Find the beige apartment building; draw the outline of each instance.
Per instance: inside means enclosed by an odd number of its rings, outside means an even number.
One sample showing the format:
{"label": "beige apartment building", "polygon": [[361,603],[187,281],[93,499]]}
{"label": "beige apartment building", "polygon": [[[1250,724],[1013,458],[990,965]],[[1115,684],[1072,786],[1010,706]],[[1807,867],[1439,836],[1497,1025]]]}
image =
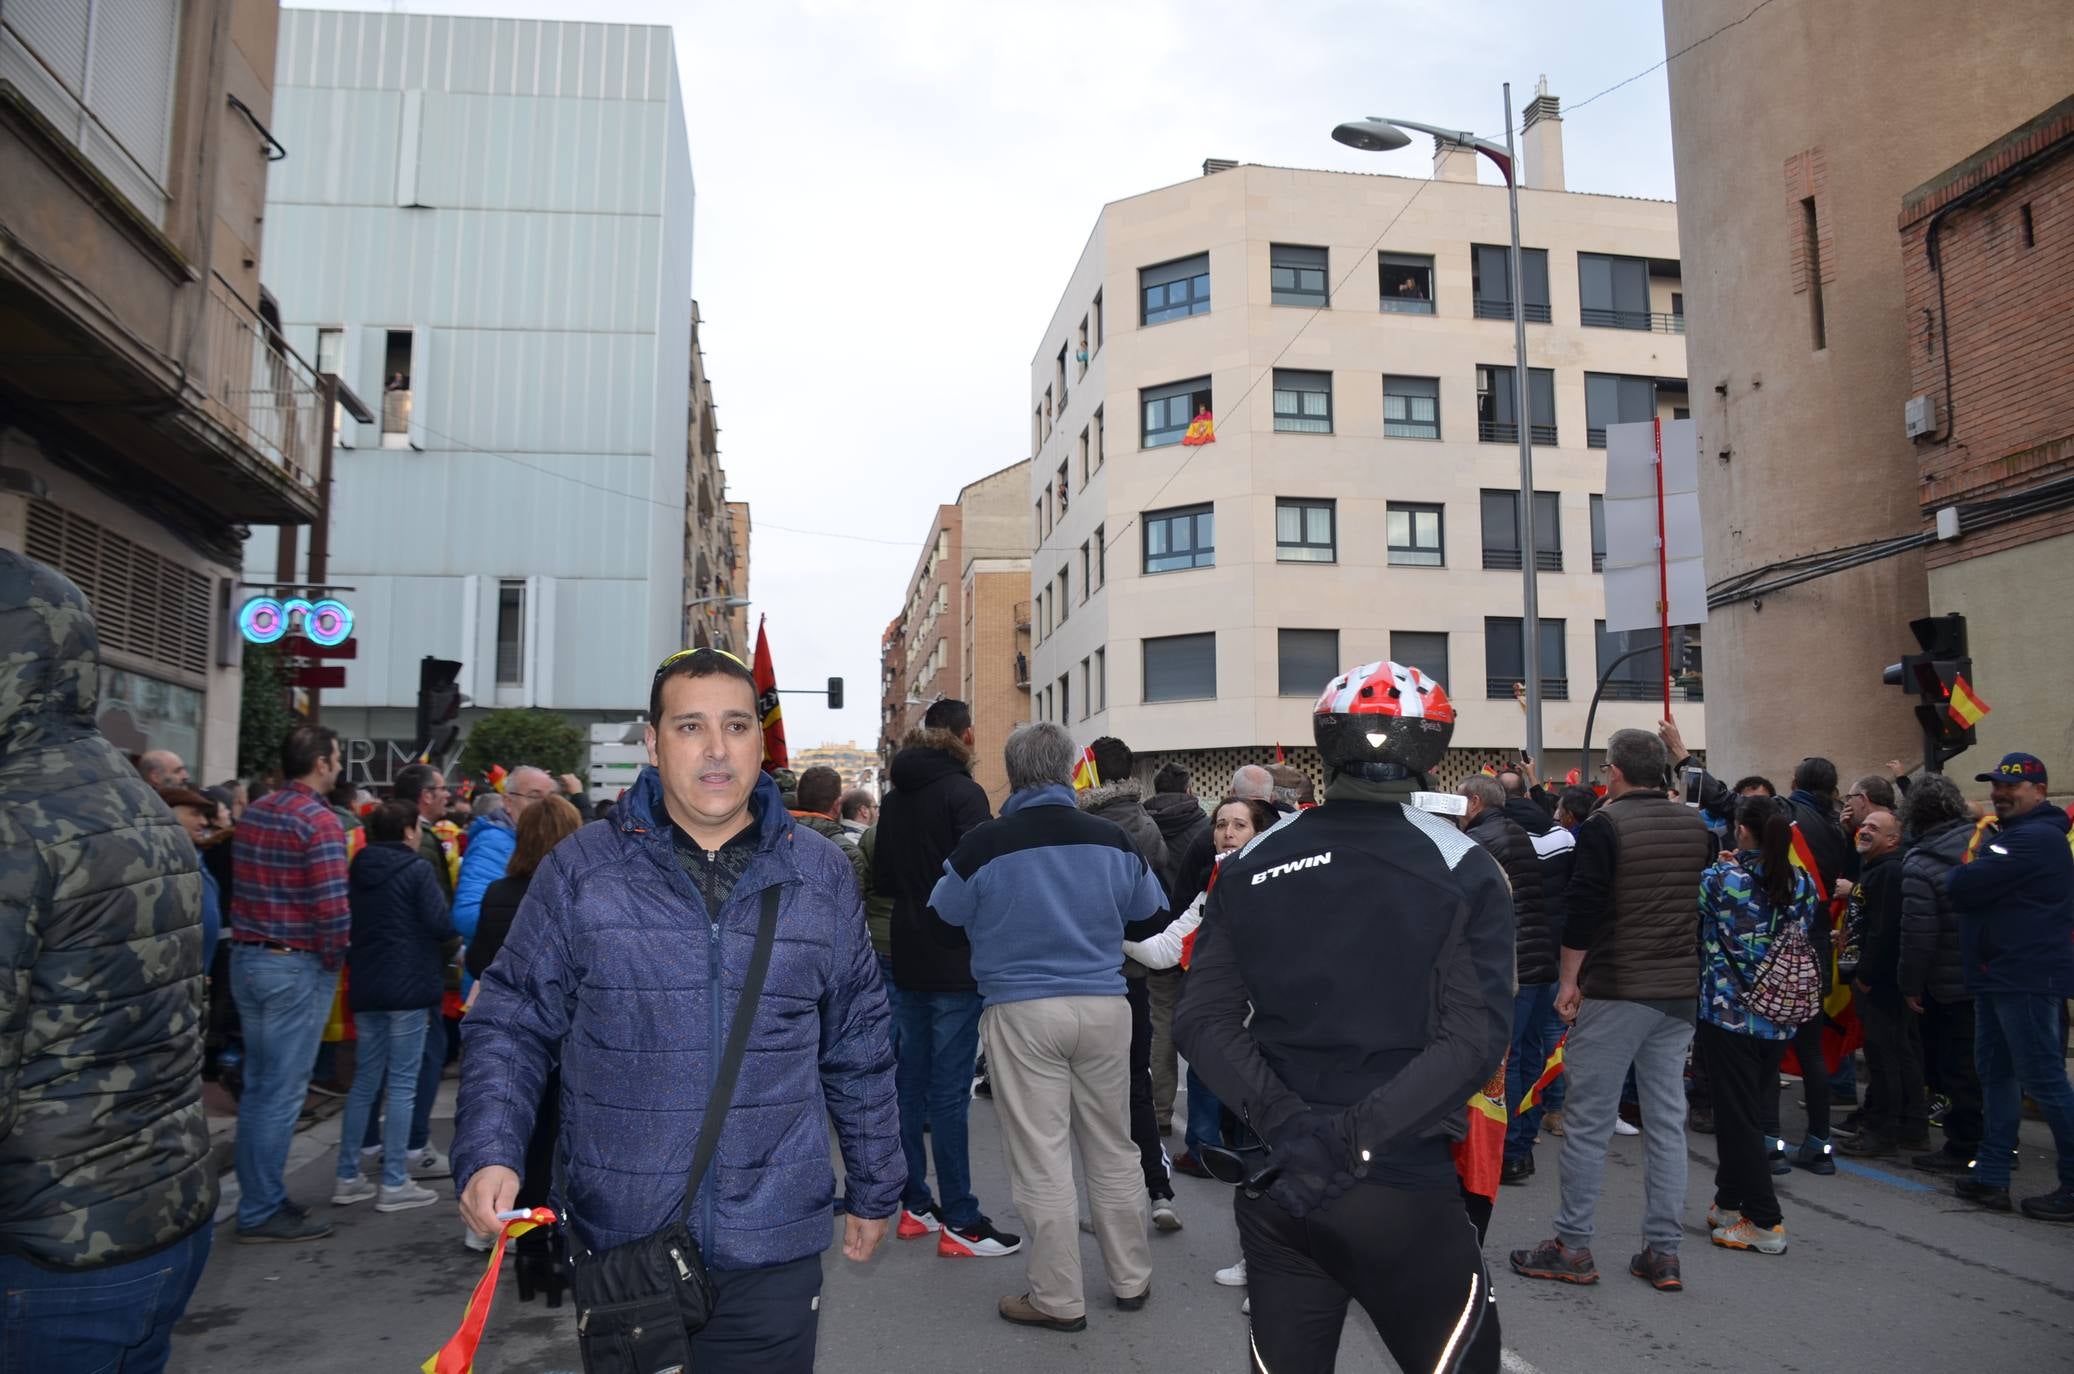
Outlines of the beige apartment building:
{"label": "beige apartment building", "polygon": [[237,771],[241,640],[236,625],[247,525],[303,526],[318,517],[322,406],[318,376],[281,336],[279,312],[261,285],[261,236],[268,162],[287,154],[267,127],[272,116],[278,7],[274,0],[71,0],[68,4],[0,5],[0,390],[0,544],[57,567],[86,591],[98,626],[102,659],[98,712],[101,729],[123,750],[175,749],[198,779],[222,780]]}
{"label": "beige apartment building", "polygon": [[[1745,0],[1665,0],[1664,18],[1673,135],[1686,275],[1710,596],[1708,657],[1715,708],[1713,752],[1723,770],[1785,771],[1810,752],[1832,756],[1846,775],[1922,756],[1913,697],[1881,684],[1881,668],[1916,648],[1906,622],[1934,611],[1970,610],[1975,637],[2008,645],[2010,661],[2047,671],[2039,649],[2065,640],[1979,623],[2011,614],[1949,572],[1950,594],[1934,596],[1919,535],[1928,516],[1972,483],[1939,493],[1926,464],[1950,419],[1942,365],[1934,387],[1916,375],[1946,340],[1936,302],[1910,300],[1906,276],[1921,267],[1923,246],[1904,235],[1904,200],[2066,96],[2074,66],[2074,27],[2064,0],[2013,0],[1960,7],[1927,0],[1835,0],[1751,9]],[[1956,444],[1997,463],[2005,451],[1981,442],[1979,406],[1959,412]],[[2056,375],[2036,353],[2019,361],[2019,392],[2050,398]],[[2056,724],[2067,722],[2063,676],[2044,676],[2015,695],[2057,705]],[[2065,441],[2069,406],[2062,392],[2058,414],[2033,432]],[[1909,402],[1924,394],[1929,427],[1910,436]],[[2064,563],[2041,544],[2029,556],[2064,580]],[[2017,314],[2042,319],[2043,302],[2013,302]]]}
{"label": "beige apartment building", "polygon": [[719,428],[700,336],[701,314],[697,300],[691,302],[690,368],[687,411],[684,582],[686,600],[682,644],[686,647],[714,647],[745,657],[753,646],[745,642],[746,607],[729,607],[728,600],[747,596],[746,536],[738,553],[733,514],[738,505],[746,515],[746,504],[726,500],[726,474],[719,462]]}
{"label": "beige apartment building", "polygon": [[1017,600],[1026,598],[1029,575],[1023,505],[1028,483],[1026,462],[1018,462],[965,485],[954,503],[940,506],[925,538],[902,608],[882,639],[882,729],[878,750],[888,766],[906,732],[920,725],[930,703],[945,696],[963,699],[973,708],[975,739],[974,776],[997,803],[1008,794],[1001,750],[1008,733],[1027,716],[1026,686],[1018,685],[1017,665],[1027,662],[1027,630],[1019,640],[1015,622]]}
{"label": "beige apartment building", "polygon": [[[1391,656],[1441,679],[1459,711],[1447,782],[1522,748],[1522,587],[1507,198],[1503,185],[1478,185],[1473,154],[1440,147],[1432,180],[1209,162],[1202,177],[1106,205],[1038,347],[1031,369],[1032,464],[1022,517],[1032,525],[1033,717],[1066,723],[1080,740],[1119,735],[1147,761],[1189,762],[1202,788],[1285,745],[1291,761],[1315,769],[1309,716],[1320,689],[1342,667]],[[1532,107],[1521,209],[1547,770],[1576,766],[1594,683],[1627,640],[1600,632],[1605,426],[1685,414],[1688,404],[1676,208],[1672,203],[1572,192],[1562,186],[1558,102],[1545,96]],[[1596,717],[1594,738],[1660,717],[1655,656],[1642,656],[1620,671]],[[1696,678],[1687,678],[1674,705],[1689,743],[1706,738]],[[1185,445],[1187,426],[1203,410],[1214,416],[1214,443]]]}

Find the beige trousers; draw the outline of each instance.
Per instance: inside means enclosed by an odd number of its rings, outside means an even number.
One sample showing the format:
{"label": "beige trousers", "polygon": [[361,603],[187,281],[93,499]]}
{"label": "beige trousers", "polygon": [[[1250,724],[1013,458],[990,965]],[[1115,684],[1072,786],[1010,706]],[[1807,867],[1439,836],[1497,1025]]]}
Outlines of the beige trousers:
{"label": "beige trousers", "polygon": [[1137,1153],[1128,1132],[1130,1013],[1126,998],[1077,996],[1016,1002],[987,1007],[980,1020],[1013,1199],[1026,1233],[1030,1301],[1043,1313],[1066,1319],[1085,1315],[1072,1148],[1077,1138],[1096,1236],[1115,1296],[1136,1297],[1150,1288],[1151,1265],[1146,1196]]}

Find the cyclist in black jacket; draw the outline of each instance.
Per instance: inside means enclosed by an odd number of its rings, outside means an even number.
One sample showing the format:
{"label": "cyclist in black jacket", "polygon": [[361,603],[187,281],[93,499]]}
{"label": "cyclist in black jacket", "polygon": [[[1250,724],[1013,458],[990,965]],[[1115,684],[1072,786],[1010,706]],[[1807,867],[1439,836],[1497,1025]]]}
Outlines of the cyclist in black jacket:
{"label": "cyclist in black jacket", "polygon": [[1253,1368],[1278,1374],[1332,1370],[1350,1297],[1368,1312],[1400,1367],[1407,1371],[1498,1370],[1499,1324],[1476,1234],[1463,1208],[1449,1142],[1463,1133],[1467,1101],[1501,1063],[1511,1038],[1515,912],[1499,864],[1449,822],[1411,803],[1451,738],[1454,713],[1441,686],[1411,667],[1376,662],[1335,678],[1319,701],[1313,727],[1329,776],[1323,806],[1291,816],[1224,861],[1215,875],[1174,1026],[1177,1041],[1202,1080],[1268,1144],[1273,1181],[1262,1197],[1240,1191],[1235,1206],[1250,1288]]}

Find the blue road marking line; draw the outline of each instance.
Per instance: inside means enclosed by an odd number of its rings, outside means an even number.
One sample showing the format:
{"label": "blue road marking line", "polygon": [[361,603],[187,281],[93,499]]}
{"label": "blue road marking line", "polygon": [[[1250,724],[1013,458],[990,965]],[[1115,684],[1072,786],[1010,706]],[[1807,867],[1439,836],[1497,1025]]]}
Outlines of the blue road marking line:
{"label": "blue road marking line", "polygon": [[1933,1185],[1908,1177],[1846,1159],[1836,1157],[1834,1161],[1838,1169],[1853,1175],[1878,1181],[1909,1191],[1923,1193],[1935,1193],[1942,1191]]}

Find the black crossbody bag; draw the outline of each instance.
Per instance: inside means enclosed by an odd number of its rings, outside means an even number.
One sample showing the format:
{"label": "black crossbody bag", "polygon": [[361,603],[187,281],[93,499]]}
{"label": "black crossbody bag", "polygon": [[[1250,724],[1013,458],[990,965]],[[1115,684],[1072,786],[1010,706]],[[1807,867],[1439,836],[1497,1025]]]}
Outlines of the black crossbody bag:
{"label": "black crossbody bag", "polygon": [[779,886],[765,888],[753,957],[703,1119],[678,1220],[651,1235],[597,1253],[577,1252],[572,1236],[570,1282],[577,1308],[580,1351],[585,1374],[678,1374],[691,1368],[691,1337],[711,1320],[716,1291],[687,1221],[730,1108],[752,1023],[771,959],[780,897]]}

